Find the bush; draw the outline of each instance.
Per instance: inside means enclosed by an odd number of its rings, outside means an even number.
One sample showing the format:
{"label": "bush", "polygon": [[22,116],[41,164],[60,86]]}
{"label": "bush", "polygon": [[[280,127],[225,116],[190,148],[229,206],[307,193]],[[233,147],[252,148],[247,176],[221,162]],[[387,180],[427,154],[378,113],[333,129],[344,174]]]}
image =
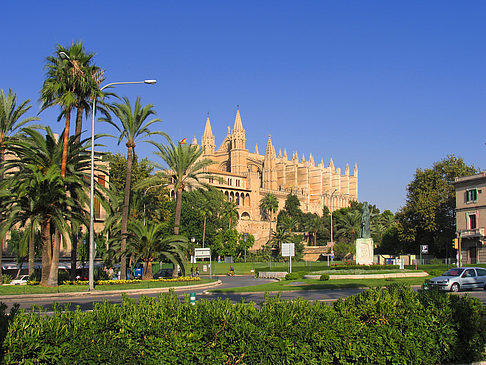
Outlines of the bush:
{"label": "bush", "polygon": [[330,280],[330,276],[327,274],[322,274],[320,277],[320,281],[326,281]]}
{"label": "bush", "polygon": [[436,269],[432,269],[430,270],[426,270],[426,271],[429,275],[434,277],[441,276],[444,272],[444,270]]}
{"label": "bush", "polygon": [[297,280],[303,278],[304,273],[302,272],[294,272],[286,274],[285,279],[288,280]]}
{"label": "bush", "polygon": [[428,291],[417,292],[400,285],[392,285],[387,288],[375,288],[337,302],[331,306],[322,302],[311,302],[300,299],[293,301],[283,301],[277,298],[267,298],[259,308],[252,303],[233,304],[230,300],[198,300],[194,306],[186,300],[183,304],[175,294],[162,294],[157,298],[141,297],[138,302],[125,296],[122,305],[96,303],[92,312],[70,311],[56,306],[52,315],[22,312],[8,316],[5,305],[0,305],[0,338],[4,338],[1,356],[4,364],[31,363],[67,363],[78,364],[93,363],[116,364],[124,363],[225,364],[362,364],[434,364],[471,362],[479,360],[485,344],[484,307],[478,299]]}
{"label": "bush", "polygon": [[6,284],[10,284],[13,279],[11,275],[7,274],[2,274],[3,283]]}

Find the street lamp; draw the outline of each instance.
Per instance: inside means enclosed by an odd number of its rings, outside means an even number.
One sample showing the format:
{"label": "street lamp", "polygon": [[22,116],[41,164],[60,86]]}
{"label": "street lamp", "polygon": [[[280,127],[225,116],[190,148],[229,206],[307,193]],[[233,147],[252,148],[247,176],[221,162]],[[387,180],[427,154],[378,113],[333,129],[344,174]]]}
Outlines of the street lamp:
{"label": "street lamp", "polygon": [[333,239],[333,209],[332,211],[333,198],[334,194],[339,190],[335,189],[334,190],[331,194],[330,199],[330,225],[331,243],[331,262],[333,262],[334,253],[333,244],[334,246]]}
{"label": "street lamp", "polygon": [[[93,98],[92,113],[91,140],[91,162],[90,185],[90,240],[89,263],[89,291],[94,291],[94,253],[95,249],[94,242],[94,157],[95,123],[95,117],[97,96]],[[117,82],[109,83],[99,89],[100,92],[106,88],[114,85],[131,84],[155,84],[157,80],[145,80],[143,81],[121,82]],[[60,57],[65,56],[69,59],[65,52],[59,52]]]}
{"label": "street lamp", "polygon": [[194,276],[194,269],[195,253],[195,237],[191,237],[192,249],[192,259],[191,257],[192,265],[192,276]]}

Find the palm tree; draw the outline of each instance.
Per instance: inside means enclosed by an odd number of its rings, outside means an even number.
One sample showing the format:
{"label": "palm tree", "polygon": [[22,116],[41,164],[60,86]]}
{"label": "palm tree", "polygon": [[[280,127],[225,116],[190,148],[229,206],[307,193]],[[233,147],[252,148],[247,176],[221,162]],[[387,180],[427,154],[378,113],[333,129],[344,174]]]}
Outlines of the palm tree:
{"label": "palm tree", "polygon": [[286,228],[282,227],[277,227],[277,229],[272,233],[272,237],[271,242],[275,244],[276,245],[279,250],[280,248],[282,243],[288,242],[292,236],[291,232],[289,232]]}
{"label": "palm tree", "polygon": [[[147,119],[156,114],[152,104],[142,106],[140,97],[137,97],[133,109],[128,98],[124,97],[124,103],[114,103],[111,109],[114,115],[118,118],[120,125],[114,122],[108,117],[100,118],[101,121],[106,121],[115,127],[120,133],[118,144],[120,144],[122,140],[126,140],[127,152],[127,161],[126,178],[121,220],[121,249],[123,253],[126,249],[127,229],[130,200],[132,167],[133,157],[136,143],[146,142],[155,143],[146,138],[156,134],[166,136],[163,132],[157,131],[153,132],[148,129],[155,123],[161,121],[159,118]],[[122,254],[120,270],[122,278],[126,278],[126,256]]]}
{"label": "palm tree", "polygon": [[238,211],[237,206],[235,202],[230,200],[224,200],[223,203],[221,211],[221,216],[229,219],[228,226],[228,230],[231,230],[234,223],[238,217]]}
{"label": "palm tree", "polygon": [[[87,215],[85,209],[89,200],[87,193],[89,184],[90,153],[86,144],[76,143],[72,137],[69,144],[67,164],[69,174],[63,178],[61,172],[61,163],[63,147],[63,142],[57,141],[50,128],[46,128],[47,135],[45,137],[37,131],[30,129],[25,129],[26,138],[10,143],[9,147],[18,158],[4,162],[3,167],[8,170],[3,187],[9,189],[9,198],[3,201],[3,208],[8,212],[6,221],[2,226],[2,233],[19,223],[24,229],[29,238],[40,227],[42,247],[42,270],[41,285],[52,286],[57,286],[58,265],[61,239],[54,238],[59,235],[51,233],[56,231],[61,233],[65,241],[71,229],[70,223],[75,222],[87,225],[85,221]],[[99,199],[101,195],[97,188],[96,194]]]}
{"label": "palm tree", "polygon": [[271,240],[272,231],[272,227],[273,213],[277,212],[278,208],[278,200],[275,195],[271,194],[272,193],[268,193],[261,199],[260,204],[260,208],[267,216],[269,212],[270,214],[270,219],[269,240]]}
{"label": "palm tree", "polygon": [[170,181],[173,189],[176,195],[176,204],[174,222],[174,236],[179,234],[182,205],[182,192],[186,187],[193,188],[206,186],[201,181],[202,178],[207,178],[212,176],[205,170],[215,162],[209,159],[202,159],[203,150],[194,145],[189,145],[180,143],[175,145],[169,137],[166,137],[168,141],[167,145],[158,146],[159,151],[154,153],[163,160],[169,169],[163,169],[157,174],[159,179],[161,178],[166,181]]}
{"label": "palm tree", "polygon": [[313,215],[309,220],[305,222],[305,228],[308,232],[312,232],[313,236],[314,246],[317,246],[316,237],[317,237],[317,233],[322,226],[322,221],[320,217],[316,215]]}
{"label": "palm tree", "polygon": [[[24,115],[31,107],[29,99],[17,106],[17,97],[10,88],[6,97],[3,88],[0,92],[0,165],[5,160],[5,156],[7,152],[7,144],[8,140],[17,135],[17,134],[24,125],[32,121],[39,120],[37,117],[29,117],[22,119]],[[0,244],[0,268],[2,267],[3,241],[3,237]],[[3,283],[3,279],[2,270],[0,269],[0,284]],[[1,172],[0,176],[3,180],[3,172]]]}
{"label": "palm tree", "polygon": [[171,236],[164,238],[164,234],[165,224],[159,224],[149,221],[145,224],[139,220],[134,222],[130,222],[130,235],[129,244],[127,247],[127,253],[132,254],[135,261],[140,260],[144,262],[144,271],[143,280],[149,280],[153,278],[152,269],[152,262],[158,259],[163,259],[172,262],[174,266],[179,265],[183,271],[184,254],[188,247],[188,241],[186,237],[182,236]]}
{"label": "palm tree", "polygon": [[360,232],[361,224],[361,213],[356,210],[350,210],[339,216],[338,214],[336,224],[337,228],[337,232],[336,232],[338,236],[343,237],[350,239],[350,242],[354,242],[357,234]]}

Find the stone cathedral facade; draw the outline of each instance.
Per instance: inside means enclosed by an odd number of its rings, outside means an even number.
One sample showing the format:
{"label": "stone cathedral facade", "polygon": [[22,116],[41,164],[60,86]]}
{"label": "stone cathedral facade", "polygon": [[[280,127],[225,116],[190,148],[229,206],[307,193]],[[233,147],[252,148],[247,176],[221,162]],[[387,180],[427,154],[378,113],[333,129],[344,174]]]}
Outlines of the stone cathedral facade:
{"label": "stone cathedral facade", "polygon": [[[240,217],[238,228],[239,232],[248,232],[255,236],[256,242],[253,249],[257,249],[267,242],[269,231],[268,221],[263,221],[261,212],[259,207],[260,201],[267,193],[271,193],[277,197],[279,202],[279,210],[283,209],[287,195],[291,193],[298,197],[303,211],[322,215],[323,207],[327,206],[331,211],[349,206],[350,202],[358,200],[358,171],[356,163],[351,176],[348,163],[343,173],[340,168],[335,168],[332,158],[326,168],[322,160],[317,165],[311,153],[306,161],[304,155],[300,161],[296,152],[289,157],[286,150],[277,154],[269,134],[264,154],[260,154],[256,145],[253,153],[246,148],[246,138],[239,110],[237,109],[233,130],[229,127],[226,136],[217,149],[209,117],[207,118],[201,145],[204,150],[204,157],[212,160],[216,163],[210,167],[209,171],[222,179],[209,179],[209,183],[223,192],[228,198],[236,203]],[[197,144],[196,137],[191,144]]]}

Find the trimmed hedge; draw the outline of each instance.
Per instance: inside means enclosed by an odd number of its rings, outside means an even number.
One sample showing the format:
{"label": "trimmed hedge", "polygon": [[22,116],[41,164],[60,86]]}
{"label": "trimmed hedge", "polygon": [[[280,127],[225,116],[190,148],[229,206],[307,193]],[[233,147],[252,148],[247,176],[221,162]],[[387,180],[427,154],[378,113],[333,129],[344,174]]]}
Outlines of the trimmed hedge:
{"label": "trimmed hedge", "polygon": [[20,312],[7,315],[4,306],[0,306],[0,329],[3,340],[2,346],[3,364],[32,363],[83,364],[89,363],[126,364],[310,364],[432,364],[474,361],[480,359],[486,341],[483,306],[478,299],[441,293],[436,290],[416,292],[402,285],[393,285],[385,289],[375,288],[337,302],[331,306],[321,302],[310,302],[300,299],[293,301],[282,301],[277,298],[267,298],[259,309],[252,303],[233,304],[228,300],[198,301],[195,306],[180,301],[175,294],[162,294],[157,298],[142,297],[137,305],[134,300],[125,298],[121,306],[105,303],[97,304],[92,312],[63,311],[58,307],[52,315]]}

